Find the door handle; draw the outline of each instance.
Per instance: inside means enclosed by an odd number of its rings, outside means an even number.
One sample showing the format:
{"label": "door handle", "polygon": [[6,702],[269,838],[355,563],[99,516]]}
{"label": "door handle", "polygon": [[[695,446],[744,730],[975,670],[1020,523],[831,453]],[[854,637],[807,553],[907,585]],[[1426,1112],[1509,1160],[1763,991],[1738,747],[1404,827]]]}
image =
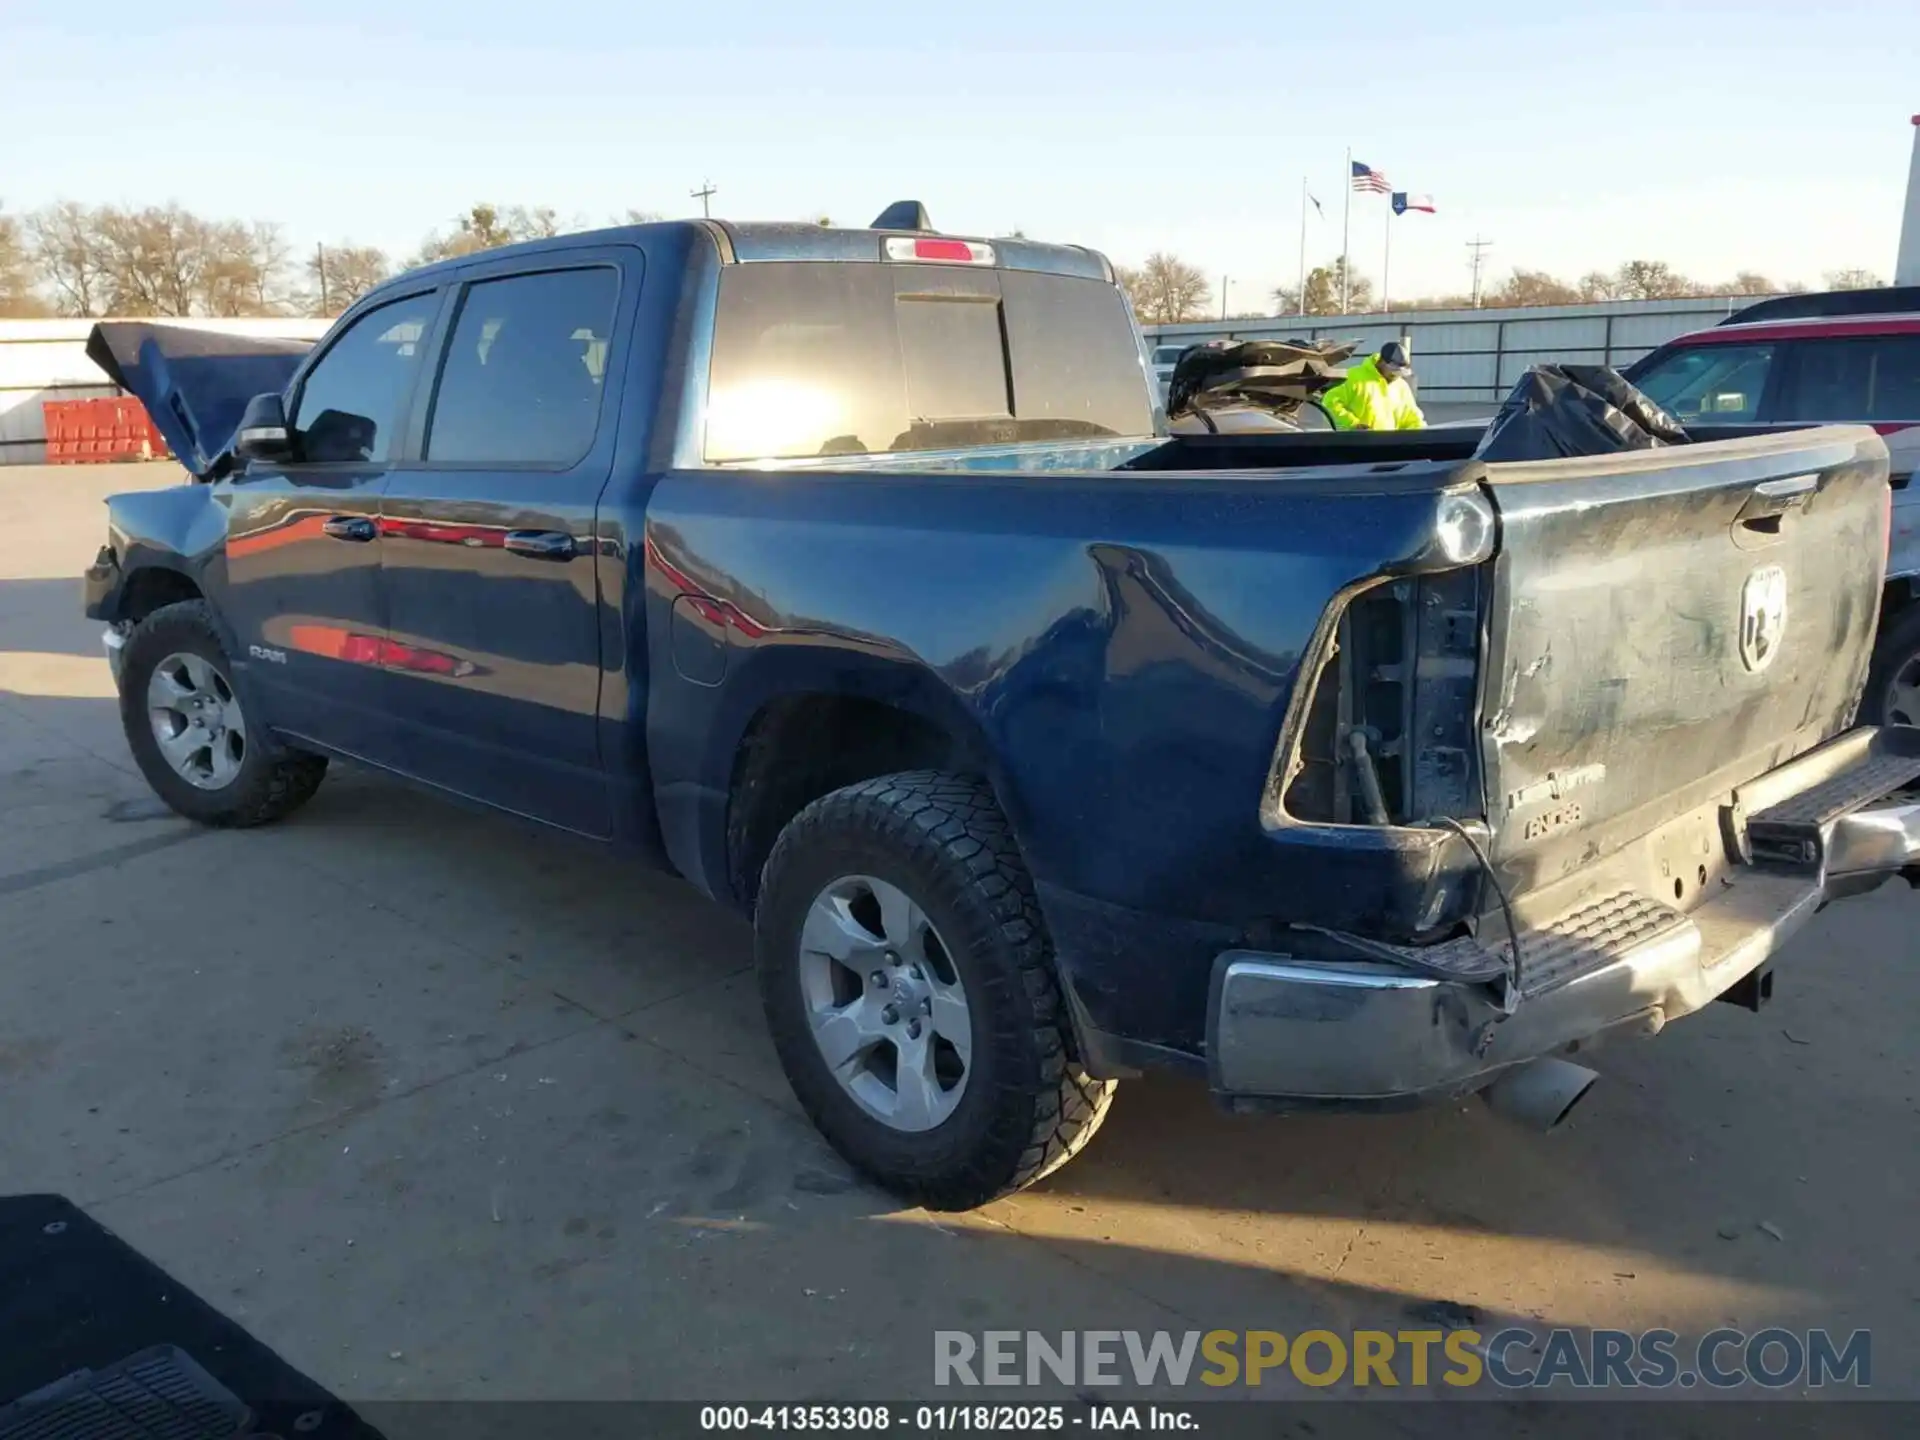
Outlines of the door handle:
{"label": "door handle", "polygon": [[323,521],[322,532],[330,538],[355,542],[366,542],[374,540],[377,534],[377,527],[374,521],[366,517],[332,516]]}
{"label": "door handle", "polygon": [[550,560],[570,560],[575,556],[576,548],[573,536],[565,532],[517,530],[508,532],[502,546],[508,552],[532,558]]}

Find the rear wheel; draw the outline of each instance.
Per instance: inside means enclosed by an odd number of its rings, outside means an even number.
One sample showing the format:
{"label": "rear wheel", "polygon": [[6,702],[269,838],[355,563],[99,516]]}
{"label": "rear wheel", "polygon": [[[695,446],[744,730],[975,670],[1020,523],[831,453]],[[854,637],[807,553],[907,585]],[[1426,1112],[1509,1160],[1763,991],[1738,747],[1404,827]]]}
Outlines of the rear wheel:
{"label": "rear wheel", "polygon": [[1089,1077],[1071,1058],[1066,1017],[1033,887],[992,794],[978,779],[915,771],[848,786],[808,806],[783,832],[765,867],[756,918],[758,971],[769,1025],[791,1085],[818,1128],[850,1162],[888,1190],[935,1209],[968,1209],[1032,1183],[1076,1155],[1104,1119],[1115,1085]]}
{"label": "rear wheel", "polygon": [[1894,616],[1877,642],[1861,710],[1861,722],[1884,726],[1920,726],[1920,604],[1914,604]]}
{"label": "rear wheel", "polygon": [[271,742],[262,726],[251,722],[232,681],[232,669],[205,601],[177,602],[157,609],[131,631],[123,650],[120,695],[123,728],[137,764],[157,795],[176,812],[208,825],[241,827],[266,823],[284,816],[310,798],[324,777],[325,758],[286,750]]}

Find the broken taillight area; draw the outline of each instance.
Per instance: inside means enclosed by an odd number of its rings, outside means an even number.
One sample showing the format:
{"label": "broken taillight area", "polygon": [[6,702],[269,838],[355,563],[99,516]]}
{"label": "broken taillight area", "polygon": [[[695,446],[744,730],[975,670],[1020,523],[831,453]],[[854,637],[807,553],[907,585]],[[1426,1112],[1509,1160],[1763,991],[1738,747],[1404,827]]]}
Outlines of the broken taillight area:
{"label": "broken taillight area", "polygon": [[1465,820],[1483,814],[1474,718],[1480,650],[1484,566],[1391,580],[1351,599],[1338,621],[1333,644],[1321,658],[1283,805],[1288,818],[1305,823],[1408,825],[1443,817]]}

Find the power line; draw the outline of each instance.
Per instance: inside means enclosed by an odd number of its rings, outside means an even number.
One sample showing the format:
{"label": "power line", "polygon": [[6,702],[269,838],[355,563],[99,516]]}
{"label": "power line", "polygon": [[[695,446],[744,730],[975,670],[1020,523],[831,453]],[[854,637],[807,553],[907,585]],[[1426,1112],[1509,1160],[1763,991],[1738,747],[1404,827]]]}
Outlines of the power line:
{"label": "power line", "polygon": [[1472,252],[1470,263],[1472,279],[1471,291],[1473,308],[1479,308],[1481,301],[1482,274],[1485,262],[1485,252],[1493,245],[1493,240],[1477,237],[1466,243]]}
{"label": "power line", "polygon": [[717,189],[710,180],[705,180],[700,188],[690,191],[690,196],[701,200],[703,208],[703,217],[710,218],[710,198],[717,193]]}

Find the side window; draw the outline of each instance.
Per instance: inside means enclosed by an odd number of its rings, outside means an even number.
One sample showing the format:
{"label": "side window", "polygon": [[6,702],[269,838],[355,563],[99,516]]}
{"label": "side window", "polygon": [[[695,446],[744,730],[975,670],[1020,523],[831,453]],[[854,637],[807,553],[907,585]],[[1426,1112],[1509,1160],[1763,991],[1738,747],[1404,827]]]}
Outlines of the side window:
{"label": "side window", "polygon": [[298,460],[307,463],[382,463],[389,458],[395,438],[395,424],[418,369],[424,338],[438,305],[438,295],[429,293],[378,307],[359,318],[328,350],[304,380],[292,422]]}
{"label": "side window", "polygon": [[1920,335],[1888,335],[1801,341],[1794,346],[1793,381],[1781,405],[1779,419],[1794,421],[1877,422],[1920,420]]}
{"label": "side window", "polygon": [[428,429],[425,459],[441,463],[571,465],[584,457],[592,445],[599,418],[607,348],[613,324],[619,279],[617,270],[604,266],[516,276],[469,285],[447,352]]}
{"label": "side window", "polygon": [[1772,344],[1742,345],[1715,345],[1683,346],[1640,375],[1635,386],[1684,424],[1755,424],[1776,350]]}

